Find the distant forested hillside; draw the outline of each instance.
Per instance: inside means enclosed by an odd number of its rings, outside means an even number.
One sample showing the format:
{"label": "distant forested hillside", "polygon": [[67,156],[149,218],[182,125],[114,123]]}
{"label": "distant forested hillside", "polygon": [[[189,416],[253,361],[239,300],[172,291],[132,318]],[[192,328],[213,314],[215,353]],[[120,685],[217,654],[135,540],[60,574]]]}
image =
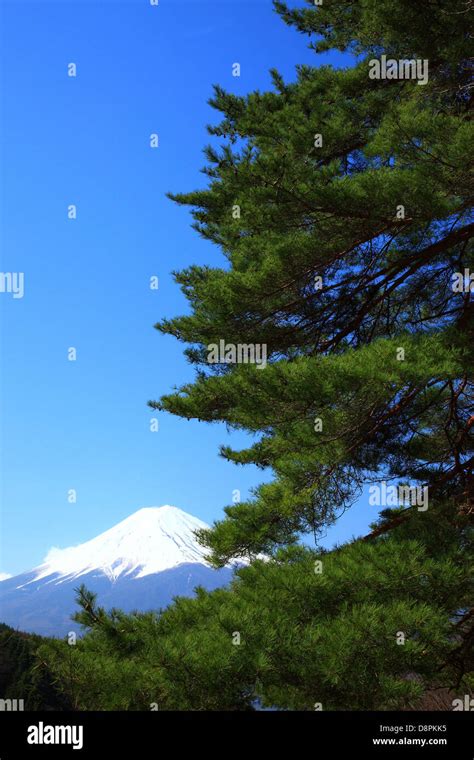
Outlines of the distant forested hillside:
{"label": "distant forested hillside", "polygon": [[36,655],[36,651],[39,645],[46,641],[42,637],[16,631],[4,624],[0,624],[0,699],[24,700],[24,710],[62,710],[71,709],[71,705],[68,699],[61,695],[47,667]]}

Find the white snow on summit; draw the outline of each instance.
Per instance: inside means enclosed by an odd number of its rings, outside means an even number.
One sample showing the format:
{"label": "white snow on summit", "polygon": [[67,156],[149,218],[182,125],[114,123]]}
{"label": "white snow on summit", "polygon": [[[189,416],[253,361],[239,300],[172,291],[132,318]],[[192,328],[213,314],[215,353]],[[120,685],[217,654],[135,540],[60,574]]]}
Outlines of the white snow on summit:
{"label": "white snow on summit", "polygon": [[112,528],[85,543],[65,549],[51,548],[43,563],[35,569],[34,581],[54,575],[53,582],[74,578],[96,570],[113,580],[124,574],[138,578],[172,568],[184,563],[198,563],[208,565],[206,561],[206,549],[198,544],[193,532],[198,529],[209,527],[206,523],[173,506],[166,505],[159,507],[142,508]]}

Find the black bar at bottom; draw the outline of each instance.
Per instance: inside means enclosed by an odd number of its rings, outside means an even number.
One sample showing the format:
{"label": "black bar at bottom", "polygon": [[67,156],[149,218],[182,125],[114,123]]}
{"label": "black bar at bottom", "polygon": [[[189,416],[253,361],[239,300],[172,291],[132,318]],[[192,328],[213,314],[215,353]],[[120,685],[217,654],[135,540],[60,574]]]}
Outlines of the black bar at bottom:
{"label": "black bar at bottom", "polygon": [[261,751],[267,758],[270,751],[281,753],[289,744],[297,754],[307,744],[315,756],[325,757],[328,749],[349,757],[356,752],[371,757],[394,757],[403,752],[405,757],[473,759],[473,712],[382,712],[378,713],[332,712],[266,712],[246,713],[158,712],[0,712],[0,760],[16,760],[20,757],[93,757],[102,752],[119,757],[144,757],[148,754],[169,756],[171,747],[177,750],[226,756]]}

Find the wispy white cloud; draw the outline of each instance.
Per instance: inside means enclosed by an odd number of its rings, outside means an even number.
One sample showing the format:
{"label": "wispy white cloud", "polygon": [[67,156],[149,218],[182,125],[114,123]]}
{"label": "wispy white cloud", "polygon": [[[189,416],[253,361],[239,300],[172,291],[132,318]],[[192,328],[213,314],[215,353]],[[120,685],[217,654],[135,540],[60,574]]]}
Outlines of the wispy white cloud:
{"label": "wispy white cloud", "polygon": [[0,573],[0,581],[2,581],[12,577],[12,575],[7,573]]}

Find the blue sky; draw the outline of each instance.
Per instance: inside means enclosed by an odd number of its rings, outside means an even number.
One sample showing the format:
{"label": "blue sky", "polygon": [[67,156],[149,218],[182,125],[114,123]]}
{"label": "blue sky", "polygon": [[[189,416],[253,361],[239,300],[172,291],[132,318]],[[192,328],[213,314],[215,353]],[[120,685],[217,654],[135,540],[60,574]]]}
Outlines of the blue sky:
{"label": "blue sky", "polygon": [[[219,119],[207,104],[214,82],[237,94],[270,87],[269,69],[275,67],[292,80],[296,63],[344,62],[342,55],[317,56],[307,48],[307,39],[284,25],[268,0],[161,0],[156,8],[148,0],[92,2],[80,0],[45,3],[2,0],[1,5],[0,75],[2,115],[0,193],[1,272],[25,272],[25,292],[22,300],[0,292],[1,408],[1,571],[14,574],[40,563],[51,546],[63,547],[89,539],[144,506],[171,503],[209,522],[219,517],[237,488],[245,499],[251,487],[262,481],[262,473],[251,467],[239,468],[218,457],[218,445],[232,440],[234,447],[245,437],[227,433],[224,427],[159,415],[159,433],[150,432],[151,411],[145,403],[192,378],[193,371],[182,355],[183,345],[152,328],[161,317],[181,314],[187,305],[169,273],[193,263],[221,264],[220,250],[196,236],[188,210],[176,206],[164,196],[167,191],[185,191],[205,186],[202,149],[210,140],[204,126]],[[361,533],[376,516],[364,498],[328,535],[325,544]],[[150,133],[159,133],[159,149],[149,148]],[[77,220],[67,219],[68,205],[77,205]],[[159,291],[150,291],[149,278],[159,276]],[[69,346],[78,350],[75,363],[66,359]],[[241,78],[231,76],[234,62],[241,63]],[[77,65],[77,77],[67,77],[67,65]],[[68,503],[68,490],[76,489],[77,503]]]}

